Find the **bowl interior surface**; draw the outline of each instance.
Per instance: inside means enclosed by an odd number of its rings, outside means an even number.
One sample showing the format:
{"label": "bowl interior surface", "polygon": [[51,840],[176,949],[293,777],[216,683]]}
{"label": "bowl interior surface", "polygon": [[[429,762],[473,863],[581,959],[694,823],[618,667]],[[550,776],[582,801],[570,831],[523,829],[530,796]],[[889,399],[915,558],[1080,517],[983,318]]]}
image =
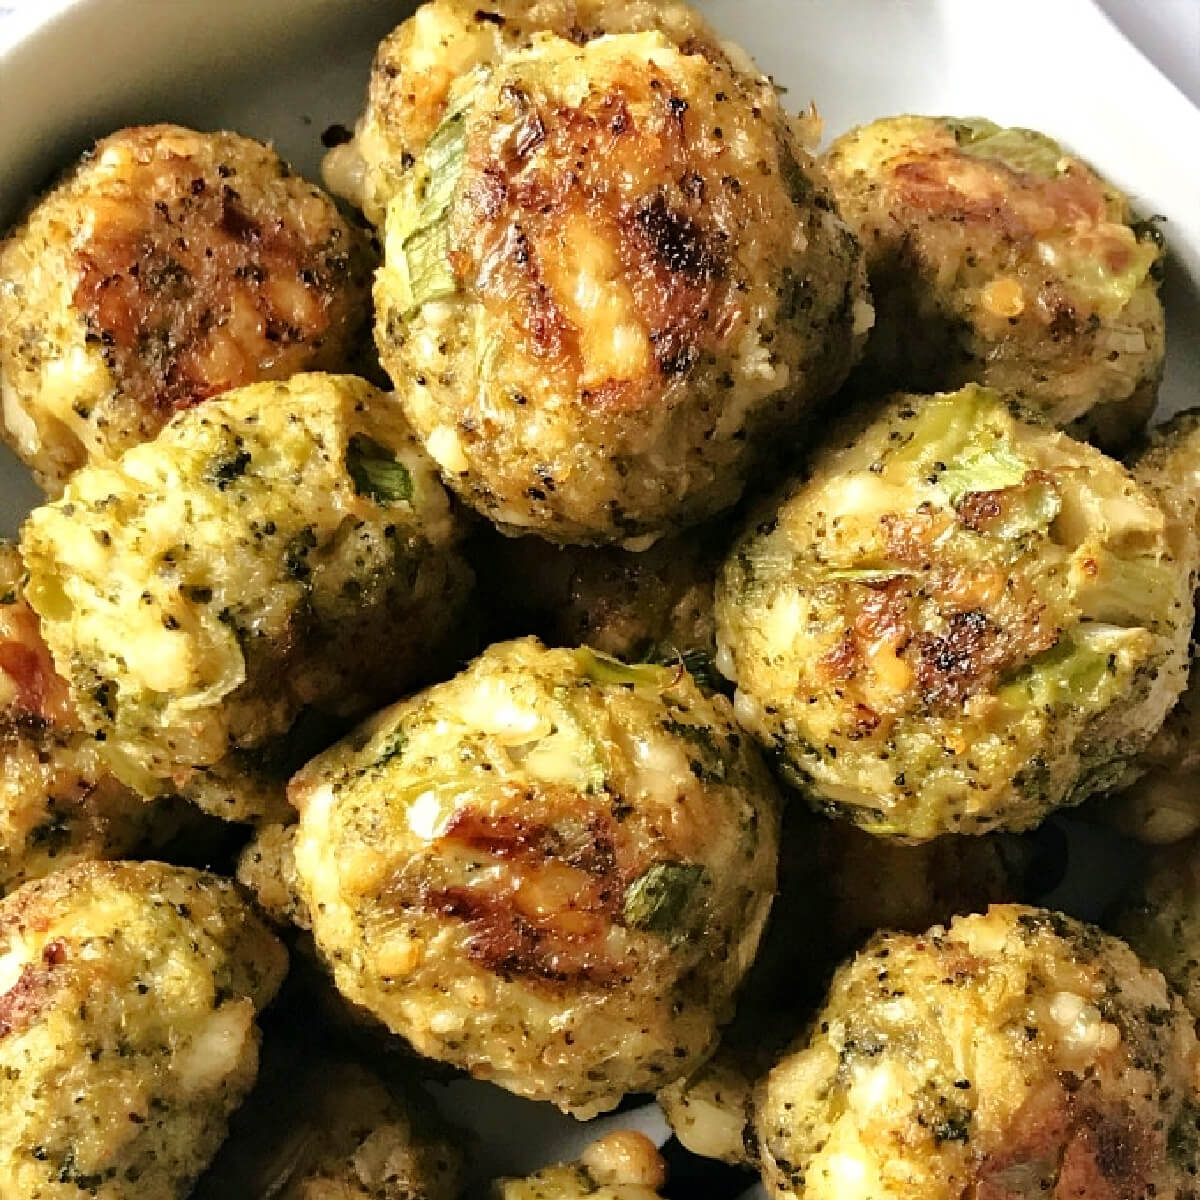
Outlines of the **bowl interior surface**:
{"label": "bowl interior surface", "polygon": [[[815,100],[830,136],[877,116],[904,111],[988,116],[1002,123],[1037,127],[1063,140],[1130,193],[1142,215],[1164,215],[1170,258],[1164,296],[1169,318],[1167,374],[1162,393],[1162,414],[1200,402],[1200,181],[1194,151],[1200,144],[1200,113],[1127,43],[1090,0],[1011,0],[1001,8],[943,0],[696,0],[720,32],[744,45],[787,92],[787,103],[798,109]],[[414,4],[384,0],[77,0],[53,17],[33,12],[21,19],[20,36],[0,58],[0,228],[12,221],[27,202],[96,138],[122,125],[166,120],[208,129],[227,127],[271,141],[298,169],[315,179],[322,150],[319,134],[332,123],[352,126],[362,103],[373,48],[383,35],[412,11]],[[438,1090],[448,1112],[481,1135],[471,1159],[475,1177],[528,1170],[556,1157],[572,1156],[606,1126],[637,1123],[661,1141],[666,1129],[652,1108],[585,1126],[478,1084],[457,1083]],[[38,495],[26,471],[8,451],[0,451],[0,533],[13,534]],[[1070,885],[1085,910],[1101,902],[1088,891],[1104,850],[1097,849]]]}

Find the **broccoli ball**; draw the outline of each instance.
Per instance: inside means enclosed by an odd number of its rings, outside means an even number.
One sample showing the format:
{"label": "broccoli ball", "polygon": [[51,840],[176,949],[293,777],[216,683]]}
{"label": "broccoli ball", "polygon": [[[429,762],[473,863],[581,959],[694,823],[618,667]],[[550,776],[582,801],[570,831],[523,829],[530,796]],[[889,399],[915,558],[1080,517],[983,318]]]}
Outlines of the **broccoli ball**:
{"label": "broccoli ball", "polygon": [[1163,241],[1154,224],[1133,222],[1127,197],[1052,140],[1028,129],[1005,129],[985,120],[901,116],[876,121],[838,138],[821,159],[844,217],[863,243],[877,316],[859,380],[874,389],[948,390],[973,381],[1017,395],[1057,426],[1070,426],[1108,446],[1120,445],[1141,427],[1153,409],[1164,359],[1164,316],[1157,292]]}
{"label": "broccoli ball", "polygon": [[463,1155],[436,1118],[428,1098],[413,1089],[397,1089],[357,1063],[335,1059],[302,1043],[269,1043],[259,1085],[241,1113],[228,1142],[198,1189],[195,1200],[227,1200],[231,1197],[261,1197],[271,1200],[458,1200],[462,1193]]}
{"label": "broccoli ball", "polygon": [[479,572],[493,610],[499,613],[501,622],[537,634],[553,645],[587,646],[628,662],[682,662],[705,687],[717,683],[713,591],[716,576],[732,533],[723,526],[705,526],[662,541],[638,553],[615,547],[557,546],[534,537],[512,539],[495,535],[484,544]]}
{"label": "broccoli ball", "polygon": [[29,572],[28,596],[86,725],[104,735],[103,751],[119,777],[146,795],[203,785],[210,769],[281,737],[307,706],[351,715],[398,694],[434,661],[437,642],[452,627],[470,575],[453,546],[458,526],[448,496],[390,398],[355,378],[310,374],[240,389],[176,416],[154,442],[131,448],[112,466],[88,466],[72,477],[63,499],[35,510],[24,526],[22,547]]}
{"label": "broccoli ball", "polygon": [[0,904],[0,1194],[24,1200],[76,1200],[85,1195],[103,1200],[182,1200],[222,1140],[228,1118],[255,1081],[258,1049],[256,1013],[272,999],[286,969],[286,952],[239,897],[232,883],[204,873],[154,863],[85,863],[25,885]]}
{"label": "broccoli ball", "polygon": [[824,989],[835,966],[878,929],[919,931],[997,902],[1028,899],[1039,854],[1031,839],[1000,834],[979,838],[944,837],[915,847],[881,840],[845,824],[813,817],[802,809],[789,806],[784,815],[779,868],[780,888],[757,958],[738,995],[736,1016],[724,1031],[716,1054],[691,1075],[658,1092],[659,1105],[680,1142],[693,1153],[732,1164],[757,1166],[759,1156],[754,1124],[756,1089],[787,1045],[799,1034],[823,999]]}
{"label": "broccoli ball", "polygon": [[233,133],[205,134],[167,124],[121,130],[99,142],[0,247],[0,387],[3,397],[3,435],[49,493],[59,494],[68,476],[85,462],[112,463],[126,448],[152,438],[174,413],[235,387],[309,370],[341,368],[352,353],[369,315],[370,260],[365,240],[343,220],[330,198],[300,178],[267,146]]}
{"label": "broccoli ball", "polygon": [[881,934],[837,974],[810,1034],[773,1069],[761,1093],[758,1123],[767,1189],[780,1200],[947,1200],[1024,1197],[1184,1200],[1196,1193],[1199,1053],[1191,1019],[1158,972],[1143,968],[1128,946],[1096,929],[1050,911],[1001,905],[920,935]]}
{"label": "broccoli ball", "polygon": [[730,1016],[732,995],[753,957],[775,887],[778,796],[750,741],[738,732],[724,697],[706,698],[683,670],[645,665],[630,667],[587,650],[549,650],[528,639],[494,645],[457,677],[386,710],[294,777],[288,795],[300,813],[294,856],[296,881],[318,945],[340,991],[426,1055],[584,1117],[613,1107],[626,1092],[646,1091],[694,1068],[714,1044],[717,1025]]}
{"label": "broccoli ball", "polygon": [[126,857],[140,847],[163,818],[162,812],[116,780],[103,761],[98,743],[82,729],[72,704],[66,680],[57,674],[40,631],[40,625],[23,594],[23,564],[16,546],[0,540],[0,896],[25,882],[82,860]]}
{"label": "broccoli ball", "polygon": [[1145,963],[1160,970],[1194,1016],[1200,1021],[1200,844],[1194,840],[1156,851],[1151,858],[1146,878],[1120,906],[1113,919],[1113,931],[1128,942]]}
{"label": "broccoli ball", "polygon": [[[1200,666],[1196,662],[1193,632],[1192,664],[1186,689],[1159,732],[1118,783],[1119,793],[1102,802],[1096,811],[1103,821],[1125,834],[1150,843],[1168,843],[1188,838],[1200,828],[1200,745],[1194,735],[1200,704]],[[1183,412],[1154,430],[1134,462],[1135,477],[1154,491],[1168,516],[1168,530],[1179,556],[1195,555],[1200,539],[1200,408]]]}
{"label": "broccoli ball", "polygon": [[[700,54],[715,62],[727,62],[731,56],[742,57],[736,49],[723,46],[697,12],[677,0],[495,0],[484,9],[474,0],[437,0],[423,4],[379,45],[373,62],[366,107],[350,143],[334,148],[326,158],[322,172],[331,190],[358,205],[373,224],[382,227],[388,202],[400,189],[404,175],[445,117],[453,84],[477,69],[492,69],[510,53],[528,46],[536,33],[549,32],[581,45],[605,35],[650,32],[660,33],[687,54]],[[752,64],[742,64],[752,74]]]}
{"label": "broccoli ball", "polygon": [[1192,617],[1192,553],[1178,544],[1155,491],[1096,450],[1023,415],[987,390],[970,384],[957,393],[897,397],[819,455],[808,478],[792,483],[750,526],[726,562],[717,587],[718,666],[738,684],[737,713],[818,806],[882,835],[922,840],[944,833],[1030,828],[1054,810],[1111,787],[1159,728],[1185,684]]}
{"label": "broccoli ball", "polygon": [[775,438],[843,381],[869,318],[859,246],[835,212],[823,181],[765,81],[676,48],[658,33],[610,36],[582,45],[544,34],[488,74],[465,77],[454,88],[448,112],[387,209],[384,266],[376,277],[377,345],[414,427],[458,494],[507,532],[533,532],[558,543],[624,543],[634,548],[731,506]]}
{"label": "broccoli ball", "polygon": [[557,1165],[545,1168],[524,1179],[500,1179],[492,1187],[492,1200],[610,1200],[659,1200],[659,1193],[666,1180],[666,1166],[653,1143],[644,1134],[630,1130],[620,1130],[599,1139],[586,1148],[578,1163]]}

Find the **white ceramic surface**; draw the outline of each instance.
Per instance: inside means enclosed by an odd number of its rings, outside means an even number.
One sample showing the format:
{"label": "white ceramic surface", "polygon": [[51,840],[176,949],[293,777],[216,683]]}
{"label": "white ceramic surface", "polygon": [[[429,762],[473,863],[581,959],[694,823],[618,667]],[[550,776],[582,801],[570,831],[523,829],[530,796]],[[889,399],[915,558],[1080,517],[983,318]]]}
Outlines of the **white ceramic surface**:
{"label": "white ceramic surface", "polygon": [[[1165,295],[1169,316],[1169,352],[1163,411],[1200,402],[1200,114],[1088,0],[1008,0],[1002,5],[946,0],[700,0],[699,5],[723,33],[742,42],[783,86],[797,108],[815,99],[832,134],[881,114],[903,111],[986,115],[1001,122],[1038,127],[1061,138],[1130,192],[1142,212],[1164,214],[1171,253]],[[26,0],[6,26],[0,59],[0,227],[13,218],[31,193],[97,137],[122,124],[170,119],[204,128],[230,127],[274,141],[283,154],[311,176],[320,157],[320,131],[332,122],[354,123],[373,46],[413,5],[389,0],[72,0]],[[446,1107],[480,1131],[484,1148],[472,1157],[476,1176],[531,1168],[555,1156],[574,1154],[597,1130],[469,1082],[442,1090]],[[0,532],[12,532],[36,495],[23,469],[6,453],[0,461]],[[1101,860],[1088,854],[1069,891],[1085,894]],[[661,1121],[651,1112],[637,1117],[661,1138]]]}

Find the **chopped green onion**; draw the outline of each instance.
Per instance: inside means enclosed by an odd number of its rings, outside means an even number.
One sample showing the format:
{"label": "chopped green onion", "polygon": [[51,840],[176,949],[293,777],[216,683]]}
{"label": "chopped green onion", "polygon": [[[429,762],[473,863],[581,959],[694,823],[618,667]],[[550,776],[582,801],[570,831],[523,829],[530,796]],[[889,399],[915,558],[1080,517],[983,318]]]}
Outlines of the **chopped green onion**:
{"label": "chopped green onion", "polygon": [[628,927],[676,939],[687,934],[688,917],[698,890],[706,875],[705,869],[698,864],[656,863],[632,883],[626,893],[623,905],[623,919]]}
{"label": "chopped green onion", "polygon": [[915,576],[917,572],[910,568],[886,564],[876,567],[865,567],[843,568],[831,567],[821,572],[821,578],[826,581],[849,582],[885,582],[894,578]]}
{"label": "chopped green onion", "polygon": [[1012,170],[1021,171],[1046,179],[1054,179],[1060,172],[1059,166],[1064,156],[1063,150],[1053,139],[1036,131],[1019,128],[1003,128],[983,119],[948,122],[963,153],[978,158],[996,160]]}
{"label": "chopped green onion", "polygon": [[412,480],[408,469],[385,447],[364,434],[356,434],[350,439],[346,463],[348,472],[358,494],[367,496],[381,503],[391,503],[411,500],[413,493]]}
{"label": "chopped green onion", "polygon": [[676,677],[668,668],[648,663],[630,665],[610,656],[586,647],[580,647],[574,651],[576,661],[581,671],[594,682],[630,686],[646,686],[664,690],[670,687]]}
{"label": "chopped green onion", "polygon": [[402,287],[401,314],[406,319],[427,302],[454,294],[459,286],[449,259],[449,219],[454,193],[462,174],[467,143],[467,121],[475,89],[468,88],[461,101],[450,110],[430,139],[421,160],[405,178],[404,186],[389,207],[389,236],[385,254],[389,264],[397,269]]}

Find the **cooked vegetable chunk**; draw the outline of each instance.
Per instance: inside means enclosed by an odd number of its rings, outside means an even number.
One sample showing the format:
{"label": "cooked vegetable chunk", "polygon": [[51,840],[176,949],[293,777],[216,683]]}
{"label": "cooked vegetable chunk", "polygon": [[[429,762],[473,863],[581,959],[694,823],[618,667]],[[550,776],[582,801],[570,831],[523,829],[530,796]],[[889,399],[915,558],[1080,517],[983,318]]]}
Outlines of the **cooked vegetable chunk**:
{"label": "cooked vegetable chunk", "polygon": [[16,546],[0,540],[0,896],[24,882],[81,860],[119,858],[134,851],[146,839],[161,813],[115,779],[103,761],[98,743],[82,729],[70,700],[67,682],[56,671],[35,615],[24,598],[22,561]]}
{"label": "cooked vegetable chunk", "polygon": [[357,378],[309,374],[241,389],[180,415],[151,443],[132,448],[112,467],[89,467],[75,474],[62,500],[34,511],[24,527],[22,547],[30,573],[29,600],[42,619],[44,634],[86,724],[105,735],[104,751],[119,777],[146,794],[187,789],[212,768],[283,735],[306,705],[349,714],[397,694],[434,660],[439,637],[452,627],[470,575],[453,549],[457,525],[445,492],[390,399]]}
{"label": "cooked vegetable chunk", "polygon": [[738,682],[737,713],[821,808],[844,816],[872,832],[920,841],[940,833],[1031,828],[1053,810],[1112,787],[1157,731],[1184,686],[1191,628],[1194,555],[1157,501],[1157,493],[1097,451],[1009,409],[995,394],[972,385],[957,393],[899,397],[821,454],[809,478],[794,483],[750,527],[727,561],[717,592],[719,667]]}
{"label": "cooked vegetable chunk", "polygon": [[1195,1194],[1199,1052],[1190,1017],[1157,972],[1142,967],[1127,946],[1093,928],[1048,911],[1003,905],[920,935],[880,934],[835,977],[829,997],[810,1034],[772,1070],[763,1092],[758,1122],[768,1189],[775,1197],[814,1200],[946,1200],[1034,1196],[1065,1200],[1113,1198],[1182,1200]]}
{"label": "cooked vegetable chunk", "polygon": [[633,1131],[618,1131],[596,1141],[585,1150],[579,1163],[547,1167],[524,1179],[501,1179],[493,1186],[493,1200],[582,1200],[585,1196],[597,1200],[658,1200],[659,1192],[666,1180],[665,1164],[651,1141],[643,1134]]}
{"label": "cooked vegetable chunk", "polygon": [[1164,357],[1164,316],[1157,293],[1163,252],[1161,235],[1153,224],[1134,222],[1127,197],[1052,140],[1031,130],[1001,128],[986,120],[900,116],[877,121],[838,138],[823,157],[841,211],[864,245],[877,317],[861,380],[879,389],[947,390],[973,381],[1018,395],[1052,421],[1111,448],[1129,441],[1153,410]]}
{"label": "cooked vegetable chunk", "polygon": [[24,1200],[182,1200],[224,1136],[227,1119],[252,1085],[257,1067],[256,1013],[273,997],[286,969],[286,953],[235,892],[233,884],[206,874],[155,863],[85,863],[23,887],[0,902],[0,1156],[0,1194]]}
{"label": "cooked vegetable chunk", "polygon": [[[329,187],[361,208],[372,223],[382,227],[388,203],[401,187],[405,174],[445,117],[454,83],[474,70],[494,68],[510,53],[528,46],[536,33],[549,32],[582,45],[604,35],[659,32],[687,54],[701,54],[712,61],[726,64],[731,56],[744,57],[736,48],[723,45],[697,12],[677,0],[496,0],[482,9],[476,0],[434,0],[421,6],[379,45],[372,68],[366,107],[351,143],[332,149],[322,169]],[[752,64],[744,63],[747,74],[754,74]]]}
{"label": "cooked vegetable chunk", "polygon": [[295,776],[288,793],[301,814],[294,852],[295,876],[317,943],[341,992],[431,1057],[452,1063],[521,1095],[548,1100],[580,1116],[613,1108],[625,1092],[646,1090],[694,1068],[707,1051],[754,954],[774,889],[778,803],[770,778],[721,697],[707,700],[685,672],[646,665],[630,667],[586,650],[547,650],[531,639],[493,646],[457,677],[386,710]]}
{"label": "cooked vegetable chunk", "polygon": [[659,33],[610,36],[583,44],[543,34],[488,73],[475,73],[454,84],[445,116],[387,209],[384,266],[376,278],[377,343],[410,419],[452,488],[502,528],[567,543],[645,542],[732,506],[774,437],[842,383],[870,319],[858,246],[836,214],[826,188],[767,82],[696,54],[684,54]]}
{"label": "cooked vegetable chunk", "polygon": [[58,495],[71,472],[86,462],[111,463],[124,449],[153,437],[173,414],[234,387],[314,369],[344,367],[368,318],[370,263],[364,239],[345,222],[328,196],[293,174],[269,147],[233,133],[206,134],[166,124],[121,130],[98,143],[66,180],[48,194],[0,248],[0,389],[3,393],[3,435],[51,494]]}

